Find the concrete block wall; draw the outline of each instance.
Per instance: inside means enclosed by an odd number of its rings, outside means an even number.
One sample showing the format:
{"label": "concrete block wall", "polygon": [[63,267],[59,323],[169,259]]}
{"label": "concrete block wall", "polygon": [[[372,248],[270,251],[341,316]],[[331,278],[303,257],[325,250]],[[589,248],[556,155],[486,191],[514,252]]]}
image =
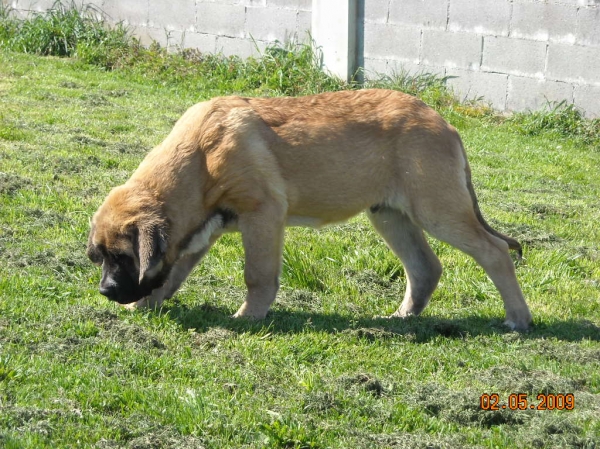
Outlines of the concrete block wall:
{"label": "concrete block wall", "polygon": [[[146,45],[154,40],[171,49],[186,48],[196,48],[203,52],[221,52],[226,55],[237,55],[243,58],[256,55],[270,43],[277,41],[282,42],[294,39],[305,41],[309,40],[307,32],[311,29],[311,11],[312,0],[176,0],[172,1],[158,0],[83,0],[85,4],[91,4],[103,11],[112,22],[123,22],[132,28],[136,36]],[[44,11],[52,6],[55,0],[4,0],[22,15],[32,11]],[[76,0],[76,4],[81,4],[82,0]]]}
{"label": "concrete block wall", "polygon": [[[448,84],[464,99],[482,98],[500,111],[518,111],[543,107],[547,101],[566,101],[583,109],[588,117],[600,117],[600,0],[348,0],[357,4],[356,40],[356,55],[358,63],[365,68],[367,78],[404,69],[413,73],[427,72],[450,77]],[[332,3],[330,0],[128,0],[75,0],[98,5],[114,22],[122,21],[131,26],[145,44],[155,40],[171,48],[192,47],[204,52],[217,52],[244,57],[256,55],[274,40],[283,42],[290,38],[307,39],[312,22],[327,25],[327,20],[312,20],[313,2]],[[42,11],[52,6],[54,0],[1,0],[23,15],[30,11]]]}
{"label": "concrete block wall", "polygon": [[502,111],[515,111],[541,108],[549,101],[566,101],[582,108],[588,117],[600,117],[600,0],[365,0],[362,15],[358,20],[364,23],[364,66],[367,77],[374,77],[381,73],[390,74],[403,69],[412,73],[427,72],[453,77],[448,82],[462,98],[469,99],[484,97],[495,108]]}

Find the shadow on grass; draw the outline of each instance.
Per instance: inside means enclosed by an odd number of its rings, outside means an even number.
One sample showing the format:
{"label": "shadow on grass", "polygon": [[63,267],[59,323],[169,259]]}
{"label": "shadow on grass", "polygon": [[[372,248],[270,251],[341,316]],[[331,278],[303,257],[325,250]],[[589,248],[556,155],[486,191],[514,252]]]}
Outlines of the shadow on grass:
{"label": "shadow on grass", "polygon": [[177,322],[184,328],[204,332],[214,327],[225,328],[238,333],[300,333],[308,330],[332,333],[347,333],[370,340],[397,338],[418,342],[426,342],[438,336],[450,338],[468,338],[481,335],[515,334],[524,339],[539,339],[554,338],[559,340],[572,342],[584,340],[600,341],[600,327],[587,320],[568,320],[549,322],[536,322],[531,331],[524,333],[518,333],[511,331],[502,324],[502,319],[478,316],[450,319],[427,316],[399,318],[358,317],[347,315],[300,311],[271,310],[264,321],[231,318],[229,310],[208,304],[191,308],[183,305],[173,304],[163,308],[162,313],[167,312],[169,317]]}

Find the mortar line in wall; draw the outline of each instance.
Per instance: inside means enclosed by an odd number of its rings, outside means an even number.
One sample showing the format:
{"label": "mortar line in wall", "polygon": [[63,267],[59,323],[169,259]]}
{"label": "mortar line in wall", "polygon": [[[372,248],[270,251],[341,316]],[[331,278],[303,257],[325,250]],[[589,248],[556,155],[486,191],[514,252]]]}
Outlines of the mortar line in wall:
{"label": "mortar line in wall", "polygon": [[548,68],[549,54],[550,43],[548,42],[547,41],[545,51],[544,70],[544,81],[546,80],[546,76]]}
{"label": "mortar line in wall", "polygon": [[509,99],[508,101],[509,93],[509,88],[510,80],[510,76],[507,77],[506,91],[505,96],[503,112],[508,110]]}
{"label": "mortar line in wall", "polygon": [[512,0],[511,0],[509,6],[509,16],[508,33],[507,37],[512,37],[512,28],[513,18],[514,4]]}
{"label": "mortar line in wall", "polygon": [[[247,16],[248,8],[246,5],[244,8],[244,18],[243,33],[243,37],[244,41],[246,39],[247,21]],[[266,3],[265,4],[266,6]]]}
{"label": "mortar line in wall", "polygon": [[419,48],[417,65],[420,65],[422,62],[423,41],[424,32],[422,28],[420,31]]}
{"label": "mortar line in wall", "polygon": [[198,0],[195,0],[195,6],[194,25],[194,31],[195,33],[199,30],[197,30],[198,18]]}
{"label": "mortar line in wall", "polygon": [[483,35],[481,35],[481,45],[480,58],[478,70],[479,68],[480,72],[483,64],[484,48],[485,36]]}
{"label": "mortar line in wall", "polygon": [[388,0],[388,3],[387,7],[385,23],[388,24],[389,22],[390,11],[391,5],[392,0]]}

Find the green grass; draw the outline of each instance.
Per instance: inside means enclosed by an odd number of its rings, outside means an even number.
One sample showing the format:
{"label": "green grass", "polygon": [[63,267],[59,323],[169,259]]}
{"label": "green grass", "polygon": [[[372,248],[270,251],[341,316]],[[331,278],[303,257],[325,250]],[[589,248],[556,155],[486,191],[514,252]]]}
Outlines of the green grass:
{"label": "green grass", "polygon": [[[405,285],[403,268],[363,217],[319,231],[294,228],[287,231],[281,293],[266,321],[250,323],[229,318],[244,298],[243,255],[239,235],[224,236],[175,297],[158,312],[127,312],[98,295],[99,270],[84,257],[90,216],[112,187],[125,181],[149,149],[161,141],[184,110],[192,104],[218,94],[301,94],[348,87],[313,68],[314,51],[307,46],[270,49],[264,57],[248,61],[190,52],[171,55],[158,48],[142,49],[129,42],[118,64],[16,53],[5,49],[0,52],[0,414],[0,448],[394,448],[461,447],[592,448],[600,445],[600,150],[596,122],[585,121],[564,106],[546,112],[502,118],[479,104],[457,104],[438,80],[400,75],[383,83],[421,95],[459,129],[465,141],[482,210],[492,225],[524,243],[525,255],[516,270],[535,318],[535,329],[523,335],[503,329],[501,299],[484,273],[472,260],[447,245],[431,241],[445,269],[440,286],[422,317],[389,321],[373,317],[392,313],[401,301]],[[480,411],[479,396],[496,391],[505,402],[511,393],[526,393],[535,404],[537,394],[574,393],[576,402],[574,411]]]}

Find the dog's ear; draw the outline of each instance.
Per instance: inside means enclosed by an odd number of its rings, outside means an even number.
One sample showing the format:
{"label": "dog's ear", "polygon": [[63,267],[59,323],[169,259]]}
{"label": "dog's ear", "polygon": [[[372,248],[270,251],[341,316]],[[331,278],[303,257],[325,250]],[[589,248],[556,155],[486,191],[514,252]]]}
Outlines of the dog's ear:
{"label": "dog's ear", "polygon": [[156,225],[150,226],[142,226],[137,229],[137,248],[136,248],[139,260],[139,284],[145,278],[151,279],[159,273],[163,266],[163,261],[167,248],[167,242],[166,229]]}
{"label": "dog's ear", "polygon": [[89,233],[87,246],[86,253],[89,259],[96,265],[102,265],[103,257],[101,253],[98,248],[93,245],[93,238],[95,230],[95,226],[91,224],[91,228]]}

